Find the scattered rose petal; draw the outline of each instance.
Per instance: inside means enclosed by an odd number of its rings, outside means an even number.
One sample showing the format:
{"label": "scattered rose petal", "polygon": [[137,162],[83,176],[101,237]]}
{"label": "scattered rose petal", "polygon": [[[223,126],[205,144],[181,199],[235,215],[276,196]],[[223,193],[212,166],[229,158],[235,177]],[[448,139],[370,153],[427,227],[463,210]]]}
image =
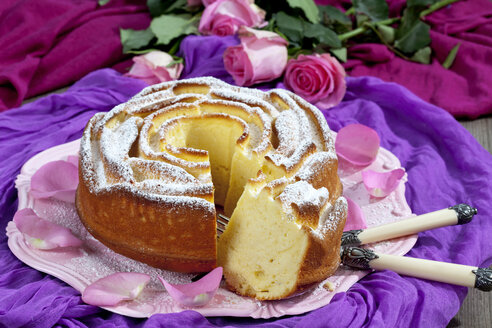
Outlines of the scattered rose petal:
{"label": "scattered rose petal", "polygon": [[192,307],[202,306],[209,302],[212,299],[218,288],[221,280],[223,270],[221,266],[213,270],[198,281],[187,284],[170,284],[162,278],[158,277],[172,298],[177,302],[185,306]]}
{"label": "scattered rose petal", "polygon": [[362,211],[358,205],[352,200],[346,196],[343,196],[346,198],[348,205],[347,218],[346,223],[344,229],[344,231],[353,230],[363,229],[367,228],[367,225],[363,214]]}
{"label": "scattered rose petal", "polygon": [[397,188],[405,172],[402,168],[398,168],[391,171],[385,172],[379,172],[368,170],[362,172],[362,177],[364,185],[368,191],[370,195],[379,198],[388,196],[389,194]]}
{"label": "scattered rose petal", "polygon": [[71,162],[59,160],[50,162],[44,165],[35,172],[31,178],[31,188],[30,192],[33,197],[39,199],[50,198],[50,197],[67,202],[75,202],[75,194],[78,183],[78,167]]}
{"label": "scattered rose petal", "polygon": [[78,168],[79,156],[77,155],[71,155],[67,157],[66,161],[72,164]]}
{"label": "scattered rose petal", "polygon": [[380,144],[380,139],[376,131],[369,127],[361,124],[350,124],[339,130],[336,138],[335,145],[337,155],[351,164],[358,166],[366,166],[371,164],[376,158]]}
{"label": "scattered rose petal", "polygon": [[99,306],[115,306],[120,302],[126,300],[132,300],[136,299],[148,283],[150,280],[150,276],[142,273],[128,272],[122,272],[118,273],[115,273],[96,281],[87,287],[82,294],[82,300],[88,304]]}
{"label": "scattered rose petal", "polygon": [[70,229],[63,227],[41,218],[30,208],[26,208],[16,212],[13,219],[19,231],[25,235],[27,241],[34,247],[40,249],[52,249],[60,247],[78,247],[82,245],[82,241],[73,235]]}

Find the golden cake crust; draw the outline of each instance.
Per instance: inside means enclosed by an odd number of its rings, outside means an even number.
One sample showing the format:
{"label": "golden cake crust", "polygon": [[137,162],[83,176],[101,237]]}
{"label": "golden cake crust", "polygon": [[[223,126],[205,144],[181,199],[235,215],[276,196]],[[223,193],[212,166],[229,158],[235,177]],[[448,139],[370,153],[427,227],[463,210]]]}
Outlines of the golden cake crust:
{"label": "golden cake crust", "polygon": [[[216,204],[223,206],[227,215],[232,216],[245,188],[255,187],[255,178],[259,171],[263,178],[259,184],[275,202],[299,228],[305,241],[305,248],[295,284],[291,289],[277,298],[285,297],[305,286],[321,280],[333,273],[339,263],[340,239],[346,215],[346,204],[342,196],[342,186],[337,174],[337,163],[332,136],[324,118],[318,110],[297,96],[285,90],[274,90],[267,92],[231,86],[213,78],[201,78],[163,83],[147,88],[126,103],[119,105],[110,112],[97,114],[89,121],[81,141],[79,180],[76,205],[81,221],[92,235],[113,250],[126,256],[159,268],[182,272],[206,272],[217,266]],[[233,273],[225,269],[226,282],[238,292],[261,299],[259,295],[238,290]],[[312,195],[303,195],[307,185]],[[314,194],[317,198],[313,204],[309,200]]]}

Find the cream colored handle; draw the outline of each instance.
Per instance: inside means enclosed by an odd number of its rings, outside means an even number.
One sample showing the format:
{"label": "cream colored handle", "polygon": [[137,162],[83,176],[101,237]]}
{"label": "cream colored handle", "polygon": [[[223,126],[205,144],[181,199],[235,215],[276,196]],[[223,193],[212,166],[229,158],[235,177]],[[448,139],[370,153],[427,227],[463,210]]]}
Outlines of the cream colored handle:
{"label": "cream colored handle", "polygon": [[379,226],[366,229],[361,232],[358,237],[362,244],[365,244],[390,239],[413,234],[423,231],[437,228],[445,226],[454,225],[458,223],[458,218],[456,213],[454,210],[446,209],[442,209],[437,211],[399,221]]}
{"label": "cream colored handle", "polygon": [[400,274],[425,279],[469,287],[474,287],[483,291],[492,291],[492,266],[489,268],[481,268],[473,266],[462,265],[436,261],[407,257],[382,254],[378,254],[369,249],[354,247],[341,248],[341,253],[340,253],[342,264],[349,267],[367,270],[369,269],[382,270],[391,270]]}
{"label": "cream colored handle", "polygon": [[460,204],[448,208],[391,223],[369,228],[364,230],[352,230],[343,232],[342,239],[342,246],[357,245],[366,244],[413,234],[423,231],[456,224],[464,224],[470,222],[475,214],[477,213],[477,209],[465,204]]}
{"label": "cream colored handle", "polygon": [[478,269],[478,267],[441,262],[421,259],[416,258],[396,256],[383,254],[377,254],[378,258],[371,260],[369,264],[372,269],[379,270],[391,270],[400,274],[425,279],[469,287],[475,287],[476,279],[477,278],[473,271]]}

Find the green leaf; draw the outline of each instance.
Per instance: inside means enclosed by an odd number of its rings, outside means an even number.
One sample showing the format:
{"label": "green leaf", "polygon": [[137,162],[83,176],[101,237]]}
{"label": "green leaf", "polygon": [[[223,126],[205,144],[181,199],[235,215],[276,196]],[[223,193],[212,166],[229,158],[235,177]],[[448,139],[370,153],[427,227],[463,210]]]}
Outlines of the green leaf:
{"label": "green leaf", "polygon": [[346,62],[347,60],[347,48],[343,47],[343,48],[334,49],[330,49],[330,52],[338,59],[342,62]]}
{"label": "green leaf", "polygon": [[453,47],[445,60],[442,65],[444,68],[449,69],[452,65],[453,64],[456,57],[459,49],[461,45],[461,43],[459,43],[454,47]]}
{"label": "green leaf", "polygon": [[110,0],[99,0],[98,3],[100,6],[103,6],[107,4],[107,2],[108,4]]}
{"label": "green leaf", "polygon": [[407,7],[418,6],[427,6],[435,3],[439,1],[440,0],[407,0]]}
{"label": "green leaf", "polygon": [[423,7],[414,6],[405,9],[400,27],[396,30],[396,36],[395,47],[399,49],[405,53],[410,54],[430,44],[430,27],[419,19],[419,14]]}
{"label": "green leaf", "polygon": [[327,5],[325,6],[318,6],[321,23],[325,26],[329,27],[336,31],[338,35],[347,32],[351,29],[352,25],[352,21],[341,11],[337,8],[332,6]]}
{"label": "green leaf", "polygon": [[161,15],[165,12],[166,9],[165,2],[161,0],[147,0],[147,6],[152,17],[157,17]]}
{"label": "green leaf", "polygon": [[356,26],[359,27],[363,26],[364,24],[369,23],[370,19],[369,17],[363,14],[359,14],[355,16],[356,20]]}
{"label": "green leaf", "polygon": [[293,57],[293,58],[297,57],[297,55],[302,49],[301,47],[297,46],[293,47],[288,47],[288,55],[289,57]]}
{"label": "green leaf", "polygon": [[280,32],[286,36],[289,40],[298,43],[302,42],[304,29],[303,25],[303,21],[299,18],[287,15],[283,12],[280,12],[275,15],[276,24]]}
{"label": "green leaf", "polygon": [[418,50],[410,59],[413,61],[425,64],[430,64],[431,58],[431,48],[428,46]]}
{"label": "green leaf", "polygon": [[185,10],[187,7],[187,0],[177,0],[173,1],[170,1],[170,3],[167,7],[167,9],[163,12],[166,13],[171,13],[177,9]]}
{"label": "green leaf", "polygon": [[416,51],[429,45],[431,41],[430,36],[430,26],[420,21],[418,21],[408,32],[395,41],[395,47],[399,49],[405,53],[412,53]]}
{"label": "green leaf", "polygon": [[391,27],[386,25],[376,24],[376,27],[379,33],[383,39],[387,44],[391,44],[394,42],[395,38],[395,29]]}
{"label": "green leaf", "polygon": [[154,51],[160,51],[159,49],[151,48],[144,48],[146,49],[136,50],[130,50],[126,53],[130,54],[139,55],[148,53]]}
{"label": "green leaf", "polygon": [[154,37],[154,33],[150,29],[142,30],[124,29],[120,29],[120,37],[123,48],[123,53],[130,53],[134,51],[144,47],[148,45]]}
{"label": "green leaf", "polygon": [[300,54],[307,55],[312,54],[312,51],[298,47],[294,47],[292,48],[288,48],[288,54],[289,58],[297,58]]}
{"label": "green leaf", "polygon": [[413,6],[415,7],[409,7],[404,10],[403,15],[401,19],[401,23],[397,30],[396,39],[401,38],[404,34],[408,33],[417,22],[420,21],[419,14],[420,11],[424,9],[424,7],[419,7]]}
{"label": "green leaf", "polygon": [[317,43],[321,43],[330,47],[331,48],[337,48],[341,47],[341,42],[336,33],[330,29],[320,24],[311,24],[304,21],[304,36],[315,39]]}
{"label": "green leaf", "polygon": [[[322,22],[326,25],[327,25],[331,22],[337,22],[341,24],[351,24],[351,20],[340,10],[337,8],[333,6],[327,5],[319,5],[318,8],[321,21]],[[329,22],[326,24],[324,23]]]}
{"label": "green leaf", "polygon": [[147,6],[152,17],[157,17],[163,14],[167,14],[171,13],[175,11],[179,12],[183,12],[187,10],[187,0],[147,0]]}
{"label": "green leaf", "polygon": [[174,56],[174,55],[179,49],[181,42],[184,37],[184,35],[177,38],[172,41],[168,51],[167,51],[169,54]]}
{"label": "green leaf", "polygon": [[185,35],[199,33],[196,24],[196,20],[189,15],[161,15],[161,16],[154,18],[151,23],[150,28],[157,38],[157,44],[163,45],[167,45],[174,39],[180,36]]}
{"label": "green leaf", "polygon": [[[320,43],[325,44],[331,47],[339,48],[341,46],[341,42],[338,37],[337,34],[330,29],[320,24],[312,24],[297,17],[290,16],[282,12],[278,12],[275,17],[276,22],[279,32],[287,37],[287,38],[293,45],[300,46],[308,41],[316,41],[313,43]],[[308,44],[310,50],[313,44]],[[307,39],[314,39],[312,40],[305,40]]]}
{"label": "green leaf", "polygon": [[388,17],[389,11],[388,6],[385,0],[353,0],[353,4],[356,12],[365,14],[373,21],[375,22],[389,18]]}
{"label": "green leaf", "polygon": [[173,56],[173,61],[171,61],[167,66],[166,64],[166,68],[168,68],[176,64],[183,63],[184,63],[184,59],[182,58],[183,57]]}
{"label": "green leaf", "polygon": [[316,5],[313,0],[287,0],[287,2],[291,8],[297,8],[301,9],[308,20],[313,23],[319,23],[320,21],[318,8]]}

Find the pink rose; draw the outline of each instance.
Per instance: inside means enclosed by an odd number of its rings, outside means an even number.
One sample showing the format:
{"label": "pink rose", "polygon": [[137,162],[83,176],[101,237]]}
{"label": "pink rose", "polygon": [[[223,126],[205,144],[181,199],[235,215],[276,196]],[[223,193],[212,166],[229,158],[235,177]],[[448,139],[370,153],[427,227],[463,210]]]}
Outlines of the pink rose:
{"label": "pink rose", "polygon": [[201,18],[199,26],[199,32],[206,35],[216,35],[221,36],[232,35],[236,33],[240,26],[244,25],[250,27],[256,27],[263,26],[267,23],[264,20],[265,12],[258,7],[253,3],[247,0],[218,0],[206,6]]}
{"label": "pink rose", "polygon": [[338,104],[342,99],[346,90],[345,78],[345,73],[344,69],[338,61],[333,57],[326,53],[321,55],[317,54],[311,55],[301,55],[296,59],[290,60],[287,65],[284,80],[286,86],[295,93],[319,107],[324,109],[332,107]]}
{"label": "pink rose", "polygon": [[226,69],[233,77],[237,85],[244,86],[249,86],[258,83],[269,81],[281,76],[287,63],[287,48],[288,42],[277,34],[273,32],[256,30],[243,26],[239,30],[239,35],[241,44],[227,48],[224,53],[224,64]]}
{"label": "pink rose", "polygon": [[173,57],[166,53],[161,51],[152,51],[150,52],[133,58],[134,63],[130,70],[130,71],[125,75],[143,80],[149,84],[154,84],[178,79],[183,69],[183,64],[179,63],[166,67],[173,61]]}

